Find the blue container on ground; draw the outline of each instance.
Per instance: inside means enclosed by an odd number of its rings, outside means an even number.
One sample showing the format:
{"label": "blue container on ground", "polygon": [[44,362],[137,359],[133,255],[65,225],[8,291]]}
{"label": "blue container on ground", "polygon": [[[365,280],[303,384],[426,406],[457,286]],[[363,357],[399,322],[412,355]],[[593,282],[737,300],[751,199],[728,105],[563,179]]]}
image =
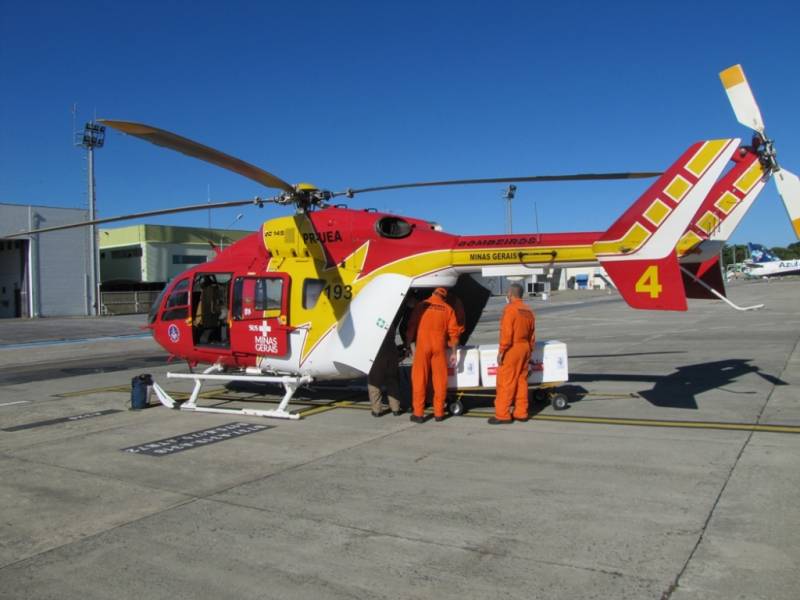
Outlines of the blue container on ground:
{"label": "blue container on ground", "polygon": [[150,374],[142,374],[132,378],[131,386],[131,410],[138,410],[146,408],[149,406],[148,399],[148,386],[150,386],[154,383]]}

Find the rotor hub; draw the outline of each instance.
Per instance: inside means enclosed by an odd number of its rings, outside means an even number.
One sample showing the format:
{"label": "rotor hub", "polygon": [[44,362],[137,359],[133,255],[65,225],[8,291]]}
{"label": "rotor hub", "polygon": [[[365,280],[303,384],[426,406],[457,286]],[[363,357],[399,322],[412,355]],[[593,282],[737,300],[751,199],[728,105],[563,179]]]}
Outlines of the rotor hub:
{"label": "rotor hub", "polygon": [[780,170],[777,160],[777,154],[774,145],[774,140],[768,138],[758,132],[753,135],[752,144],[753,149],[758,155],[762,166],[767,173],[773,173]]}

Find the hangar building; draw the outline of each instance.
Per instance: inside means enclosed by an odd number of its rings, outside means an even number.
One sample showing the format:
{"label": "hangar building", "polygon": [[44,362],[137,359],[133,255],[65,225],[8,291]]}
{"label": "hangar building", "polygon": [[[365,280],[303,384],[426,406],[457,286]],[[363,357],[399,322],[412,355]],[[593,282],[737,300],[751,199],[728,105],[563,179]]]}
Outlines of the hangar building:
{"label": "hangar building", "polygon": [[92,297],[89,274],[90,265],[89,256],[90,228],[79,228],[19,238],[8,239],[6,236],[22,231],[38,228],[80,222],[88,219],[88,210],[0,203],[0,318],[51,316],[82,316],[92,314]]}
{"label": "hangar building", "polygon": [[100,229],[99,240],[102,290],[161,289],[165,283],[188,268],[206,262],[216,256],[211,243],[222,249],[254,232],[250,231],[141,224],[120,228]]}

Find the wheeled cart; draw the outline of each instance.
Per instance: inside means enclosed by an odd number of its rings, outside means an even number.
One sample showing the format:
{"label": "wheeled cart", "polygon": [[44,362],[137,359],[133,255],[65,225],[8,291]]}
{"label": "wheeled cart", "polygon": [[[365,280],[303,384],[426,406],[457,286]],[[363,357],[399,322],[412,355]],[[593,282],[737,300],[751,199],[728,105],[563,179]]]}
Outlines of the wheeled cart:
{"label": "wheeled cart", "polygon": [[[448,383],[448,409],[451,415],[460,415],[464,413],[463,397],[471,394],[482,395],[496,389],[498,344],[486,345],[458,347],[456,366],[450,368]],[[528,382],[535,401],[549,402],[555,410],[564,410],[568,405],[568,397],[556,388],[568,382],[568,360],[566,343],[555,340],[537,342],[530,361]]]}

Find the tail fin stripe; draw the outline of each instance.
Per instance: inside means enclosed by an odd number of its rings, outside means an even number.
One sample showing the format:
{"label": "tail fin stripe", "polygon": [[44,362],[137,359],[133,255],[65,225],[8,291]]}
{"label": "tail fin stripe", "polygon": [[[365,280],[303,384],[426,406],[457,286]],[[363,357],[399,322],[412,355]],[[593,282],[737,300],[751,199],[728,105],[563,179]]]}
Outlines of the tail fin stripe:
{"label": "tail fin stripe", "polygon": [[678,203],[682,200],[692,187],[692,184],[679,174],[678,174],[668,186],[664,189],[664,193],[671,199]]}
{"label": "tail fin stripe", "polygon": [[644,212],[644,216],[656,227],[658,227],[673,209],[657,198],[656,198],[649,208]]}
{"label": "tail fin stripe", "polygon": [[755,162],[734,184],[735,188],[744,194],[748,193],[765,174],[762,166],[759,162]]}
{"label": "tail fin stripe", "polygon": [[721,197],[714,204],[715,207],[725,215],[729,214],[742,199],[738,197],[729,191],[725,191]]}
{"label": "tail fin stripe", "polygon": [[706,239],[727,239],[763,186],[763,169],[756,154],[750,148],[741,148],[731,159],[736,163],[712,188],[681,238],[676,249],[681,256],[689,252]]}
{"label": "tail fin stripe", "polygon": [[730,140],[724,139],[712,140],[705,142],[690,161],[686,164],[686,169],[698,178],[700,178],[726,148]]}

